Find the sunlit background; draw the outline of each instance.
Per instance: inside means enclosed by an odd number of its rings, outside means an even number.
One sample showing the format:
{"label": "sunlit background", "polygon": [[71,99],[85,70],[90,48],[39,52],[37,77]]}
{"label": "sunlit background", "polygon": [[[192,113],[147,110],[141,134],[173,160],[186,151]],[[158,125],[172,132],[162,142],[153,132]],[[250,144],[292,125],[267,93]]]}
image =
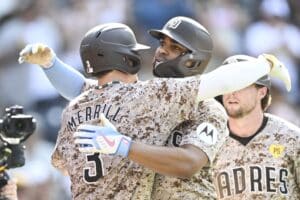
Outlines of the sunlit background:
{"label": "sunlit background", "polygon": [[268,112],[276,114],[300,126],[300,96],[299,92],[300,40],[300,0],[294,0],[176,0],[1,0],[0,7],[0,112],[2,117],[5,108],[16,104],[24,106],[25,112],[34,116],[37,120],[38,128],[34,134],[27,142],[26,159],[26,166],[12,171],[11,175],[18,180],[18,194],[20,200],[59,200],[70,199],[69,180],[51,167],[50,158],[60,124],[60,118],[62,110],[68,102],[60,96],[51,85],[39,67],[24,64],[19,65],[17,61],[19,52],[26,44],[40,42],[47,44],[54,49],[59,58],[82,72],[82,67],[79,55],[79,45],[85,32],[96,25],[107,22],[121,22],[127,24],[135,31],[138,41],[152,46],[151,52],[143,54],[144,62],[140,78],[144,80],[152,78],[151,67],[151,60],[158,42],[150,37],[147,30],[153,28],[161,28],[172,16],[188,16],[197,20],[206,27],[211,34],[214,42],[214,52],[208,71],[220,65],[225,58],[234,54],[247,54],[255,57],[262,53],[273,53],[288,67],[292,80],[292,91],[287,93],[282,82],[274,80],[272,90],[273,102]]}

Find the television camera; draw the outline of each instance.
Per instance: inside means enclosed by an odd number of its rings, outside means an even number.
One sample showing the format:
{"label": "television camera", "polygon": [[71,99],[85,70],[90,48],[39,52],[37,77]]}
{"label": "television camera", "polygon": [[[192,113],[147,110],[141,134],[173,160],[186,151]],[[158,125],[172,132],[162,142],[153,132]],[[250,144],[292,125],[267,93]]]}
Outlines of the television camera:
{"label": "television camera", "polygon": [[25,115],[23,112],[23,106],[14,105],[5,109],[5,113],[4,117],[0,121],[0,188],[6,185],[9,177],[5,170],[12,168],[22,167],[25,163],[25,159],[24,152],[25,146],[23,142],[28,139],[29,136],[32,135],[36,127],[36,120],[30,115]]}

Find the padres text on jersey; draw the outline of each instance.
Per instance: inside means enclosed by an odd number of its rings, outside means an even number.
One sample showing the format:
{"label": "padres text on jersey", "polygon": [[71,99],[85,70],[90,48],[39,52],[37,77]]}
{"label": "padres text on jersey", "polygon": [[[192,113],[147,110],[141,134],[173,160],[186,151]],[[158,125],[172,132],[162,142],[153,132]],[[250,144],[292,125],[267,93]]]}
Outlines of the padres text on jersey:
{"label": "padres text on jersey", "polygon": [[300,156],[300,129],[284,120],[266,113],[265,119],[268,119],[264,128],[249,141],[246,145],[242,144],[237,140],[229,136],[216,157],[213,169],[213,177],[215,186],[217,189],[219,199],[243,199],[241,200],[254,199],[265,200],[282,199],[295,200],[300,198],[299,170]]}

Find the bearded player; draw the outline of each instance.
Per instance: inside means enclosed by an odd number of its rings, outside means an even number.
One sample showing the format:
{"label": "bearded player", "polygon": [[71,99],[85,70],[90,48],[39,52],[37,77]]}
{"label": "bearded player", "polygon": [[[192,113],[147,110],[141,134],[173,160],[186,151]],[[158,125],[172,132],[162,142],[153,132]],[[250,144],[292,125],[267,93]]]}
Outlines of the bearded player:
{"label": "bearded player", "polygon": [[[216,157],[213,167],[213,177],[216,190],[217,188],[218,199],[271,199],[300,199],[300,128],[276,116],[265,113],[271,102],[271,82],[269,77],[265,76],[246,88],[238,91],[223,95],[222,100],[224,106],[229,117],[229,121],[228,126],[230,131],[230,135]],[[243,55],[238,55],[227,58],[224,62],[224,64],[236,63],[255,59],[255,58]]]}
{"label": "bearded player", "polygon": [[[149,159],[147,159],[147,157],[146,158],[143,158],[139,160],[138,158],[136,161],[145,165],[149,167],[149,165],[151,165],[151,163],[148,163],[148,165],[147,164],[145,164],[145,161],[146,159],[149,160]],[[172,173],[172,172],[159,171],[159,170],[155,170],[164,173],[165,172],[165,174]],[[202,130],[199,128],[198,132],[200,131],[200,134]],[[165,43],[163,43],[164,45],[166,43],[168,44],[168,41],[166,42],[164,41]],[[205,129],[205,126],[202,127],[203,129]],[[202,140],[204,140],[205,141],[206,139],[204,139],[202,138]],[[152,167],[152,168],[155,168],[156,166],[155,167]],[[132,160],[135,160],[134,158]],[[174,175],[174,174],[171,174],[171,175]],[[100,150],[99,152],[101,152]],[[129,155],[129,157],[131,156]],[[179,174],[178,176],[180,176]],[[212,144],[209,144],[212,145]],[[207,154],[207,151],[206,154]],[[213,155],[213,154],[210,154]],[[150,167],[151,168],[151,166]],[[184,49],[183,49],[184,50]],[[83,131],[84,132],[84,131]],[[199,133],[198,133],[199,134]],[[196,134],[197,135],[197,134]],[[214,144],[214,143],[213,144]],[[209,145],[208,146],[209,146]],[[133,148],[133,147],[132,148]],[[86,149],[85,150],[86,150]],[[132,151],[132,150],[131,151]],[[103,152],[102,152],[103,153]],[[144,157],[144,156],[143,156]],[[148,161],[149,162],[149,161]],[[144,162],[144,163],[143,163]],[[176,175],[177,175],[177,174]]]}

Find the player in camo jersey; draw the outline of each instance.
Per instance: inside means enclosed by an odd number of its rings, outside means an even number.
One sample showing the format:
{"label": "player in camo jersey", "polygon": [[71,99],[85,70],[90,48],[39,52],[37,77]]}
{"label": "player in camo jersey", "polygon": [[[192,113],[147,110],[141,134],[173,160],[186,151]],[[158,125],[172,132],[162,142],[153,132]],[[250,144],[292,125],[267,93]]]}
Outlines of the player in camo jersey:
{"label": "player in camo jersey", "polygon": [[[258,200],[278,200],[286,199],[293,200],[300,199],[300,128],[276,116],[265,113],[271,102],[271,96],[270,91],[271,83],[269,77],[265,77],[260,79],[253,85],[239,91],[224,95],[222,98],[223,104],[229,116],[229,123],[230,135],[216,157],[213,167],[213,177],[215,186],[217,190],[218,199],[243,200],[255,199]],[[248,61],[255,58],[242,55],[240,55],[230,57],[224,61],[224,64],[242,61]]]}
{"label": "player in camo jersey", "polygon": [[[211,154],[208,152],[209,157],[210,155],[214,155],[212,154]],[[223,75],[224,75],[224,74],[223,73]],[[225,75],[225,77],[226,77],[226,76]]]}
{"label": "player in camo jersey", "polygon": [[[134,83],[137,79],[135,74],[130,74],[130,66],[124,66],[118,71],[112,71],[98,76],[101,87],[94,88],[85,92],[71,102],[64,112],[61,132],[58,137],[56,150],[53,156],[53,161],[56,167],[67,169],[72,181],[72,194],[75,199],[93,199],[97,198],[110,199],[132,199],[135,195],[136,189],[139,185],[144,172],[144,168],[123,157],[140,159],[142,154],[147,163],[152,159],[145,156],[145,151],[150,149],[152,145],[163,146],[173,127],[188,119],[193,120],[197,118],[194,111],[197,106],[196,99],[200,82],[198,78],[193,78],[182,80],[156,79],[151,81]],[[98,125],[100,112],[104,113],[116,127],[118,131],[127,134],[121,140],[116,152],[100,152],[104,154],[79,154],[74,144],[72,136],[84,131],[84,135],[79,137],[83,142],[88,140],[93,132],[97,130],[90,126],[80,126],[75,134],[74,132],[79,124],[91,124]],[[115,29],[120,29],[119,24],[116,28],[109,25],[104,25],[91,30],[84,38],[81,46],[85,49],[80,53],[84,61],[89,61],[93,67],[95,62],[92,57],[86,59],[86,55],[93,55],[95,48],[87,49],[96,42],[92,40],[97,34],[97,40],[108,42],[106,37],[112,38]],[[180,151],[172,149],[173,153],[177,153],[175,160],[179,158],[188,161],[196,156],[199,163],[195,163],[191,172],[198,170],[207,159],[203,153],[194,146],[188,146]],[[165,169],[165,162],[161,166],[161,172],[183,176],[188,172],[182,166],[174,165],[172,160],[174,170]],[[106,136],[102,138],[111,147],[118,143],[117,139]],[[102,83],[103,80],[109,81],[118,80],[126,83]],[[96,67],[90,69],[86,63],[86,71],[95,70],[91,73],[99,73]],[[131,138],[144,144],[133,142],[130,147],[130,153],[128,154]],[[157,149],[156,154],[163,154],[162,149]],[[122,155],[118,156],[106,155],[104,153]],[[128,72],[128,74],[121,73],[120,70]],[[224,128],[226,125],[225,120],[223,120]],[[199,161],[198,156],[204,157]],[[162,109],[158,104],[164,105]],[[221,131],[220,136],[225,135]],[[122,36],[118,32],[118,37]]]}
{"label": "player in camo jersey", "polygon": [[167,176],[157,173],[154,180],[151,199],[167,199],[172,200],[189,199],[194,200],[198,199],[205,200],[211,200],[216,199],[216,194],[212,183],[211,174],[211,163],[210,161],[214,159],[216,153],[219,151],[220,147],[224,142],[225,138],[222,132],[227,129],[227,117],[225,118],[223,107],[212,99],[200,102],[198,110],[199,116],[197,120],[184,122],[175,128],[171,135],[170,135],[166,146],[173,147],[181,147],[186,144],[192,144],[201,149],[205,152],[209,159],[209,161],[203,168],[187,178],[182,178]]}

